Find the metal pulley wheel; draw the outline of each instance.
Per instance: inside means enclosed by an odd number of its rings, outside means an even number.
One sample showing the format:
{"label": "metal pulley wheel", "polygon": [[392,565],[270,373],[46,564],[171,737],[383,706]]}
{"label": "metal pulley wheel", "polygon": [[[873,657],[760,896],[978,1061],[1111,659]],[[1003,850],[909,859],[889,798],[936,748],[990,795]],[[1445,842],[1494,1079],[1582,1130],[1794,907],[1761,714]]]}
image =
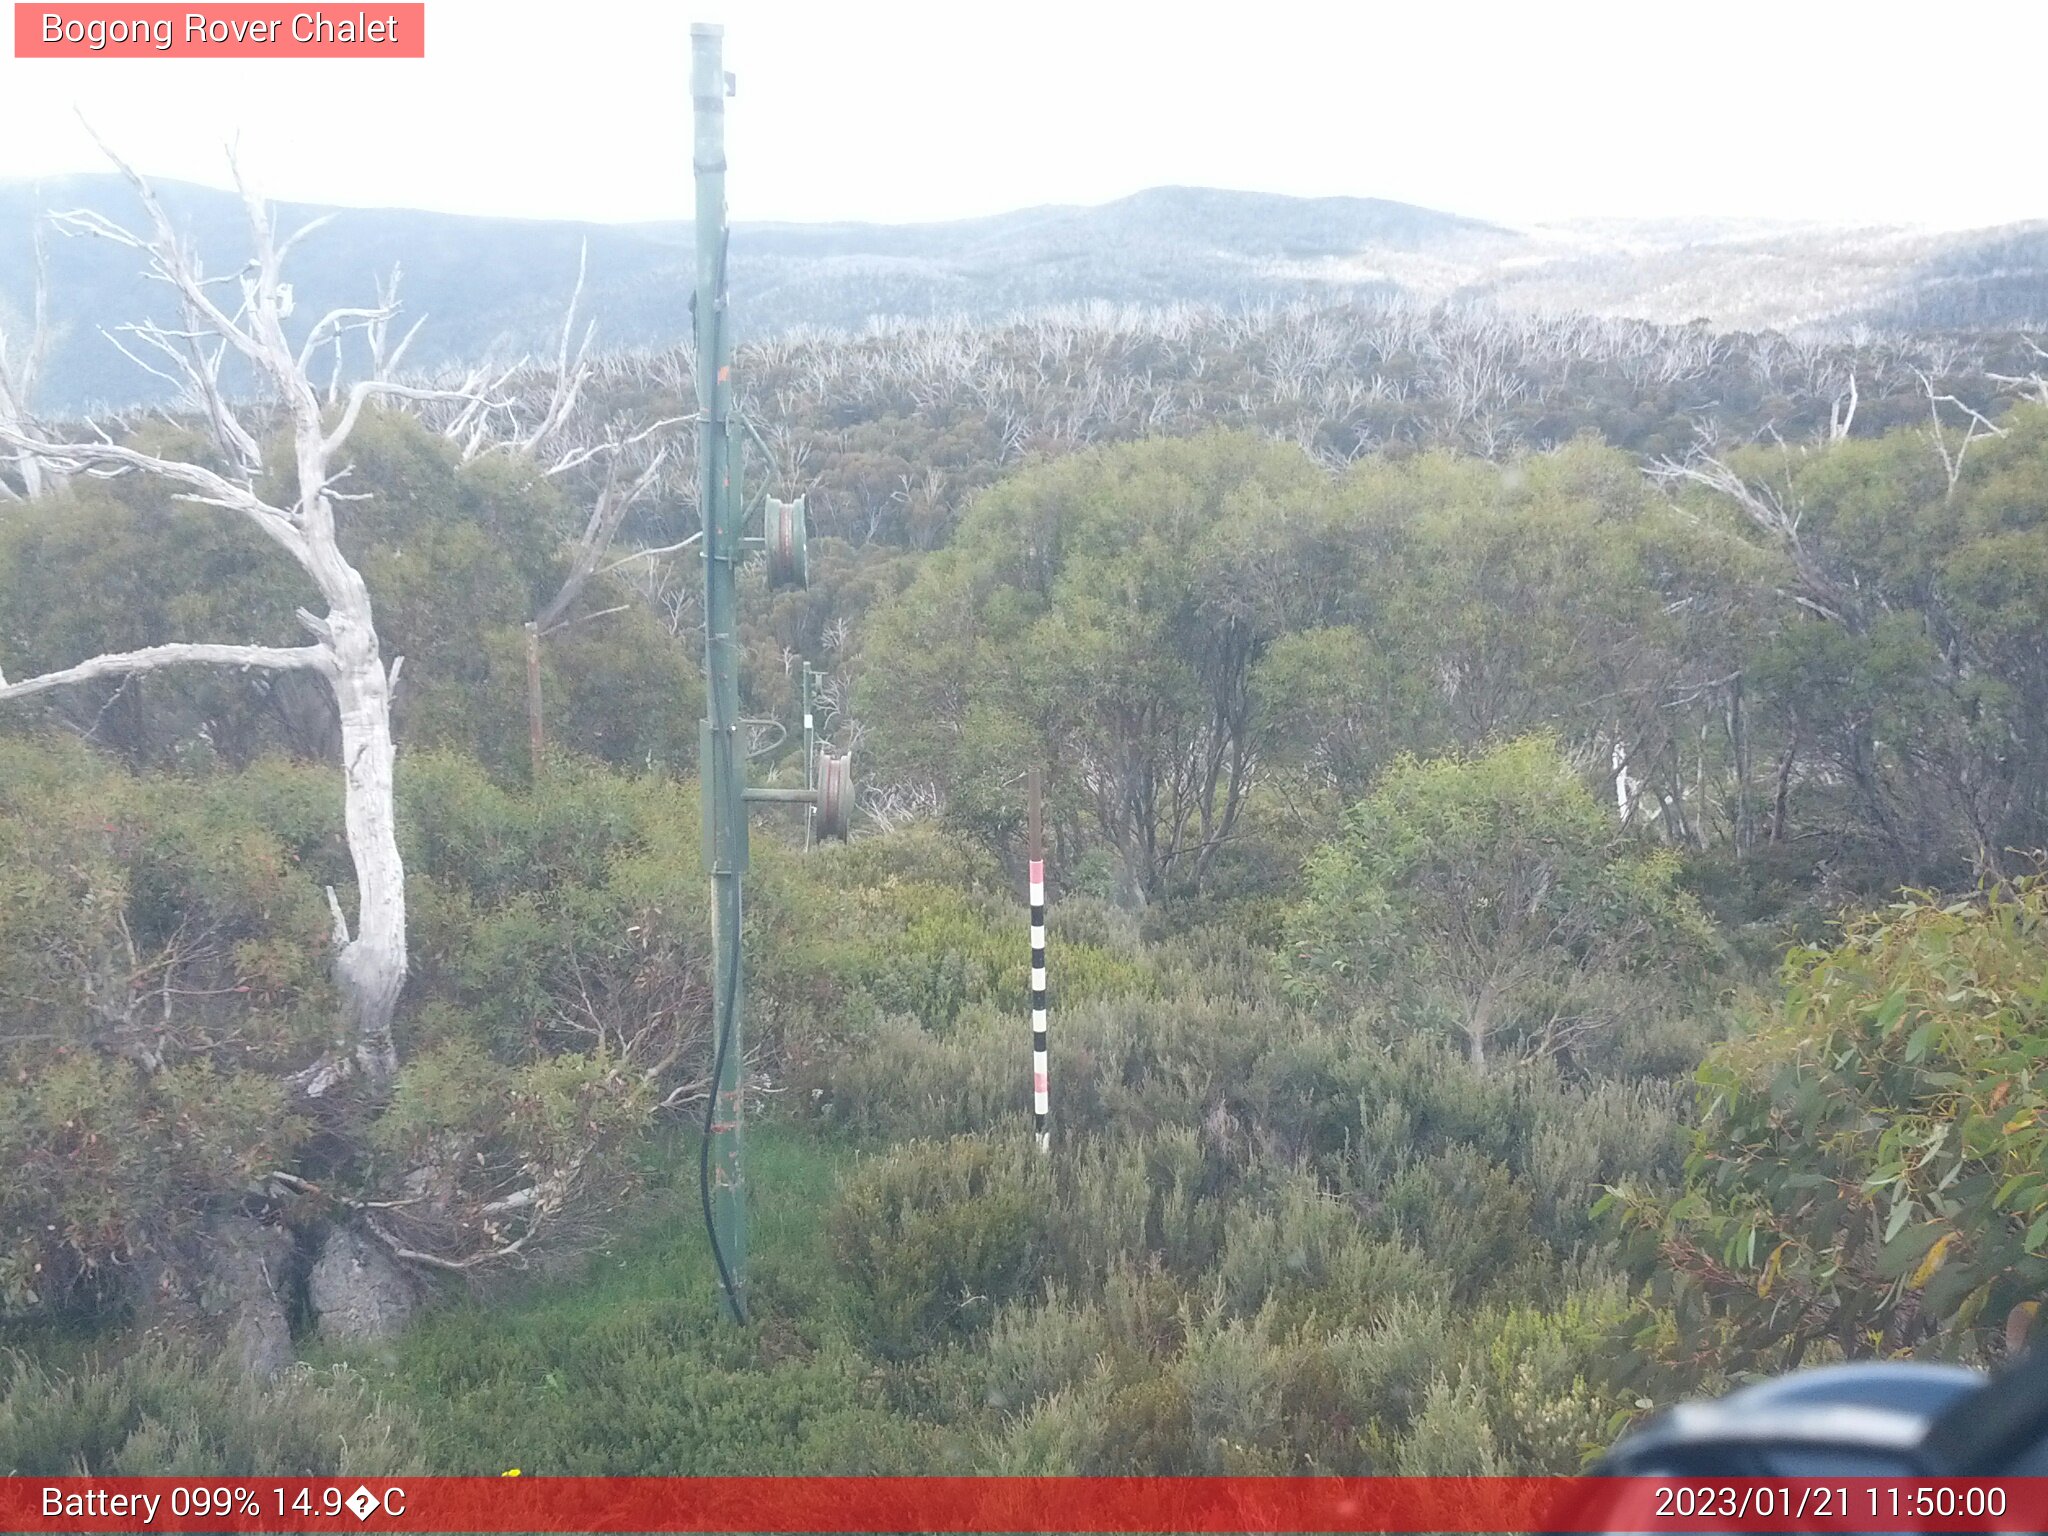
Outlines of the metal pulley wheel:
{"label": "metal pulley wheel", "polygon": [[850,833],[853,793],[850,753],[838,754],[827,749],[819,751],[815,831],[817,838],[847,841]]}
{"label": "metal pulley wheel", "polygon": [[773,497],[766,499],[764,538],[767,554],[769,586],[776,591],[807,588],[807,522],[805,498],[800,496],[793,501],[783,501]]}

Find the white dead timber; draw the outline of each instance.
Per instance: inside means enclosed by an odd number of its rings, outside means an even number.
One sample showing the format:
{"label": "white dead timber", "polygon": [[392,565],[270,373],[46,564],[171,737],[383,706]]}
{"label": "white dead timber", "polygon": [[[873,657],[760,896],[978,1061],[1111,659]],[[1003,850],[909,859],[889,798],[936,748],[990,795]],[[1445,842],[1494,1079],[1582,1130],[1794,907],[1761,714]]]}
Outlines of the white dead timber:
{"label": "white dead timber", "polygon": [[[238,514],[288,553],[313,582],[326,606],[325,614],[299,613],[315,643],[296,648],[181,642],[98,656],[17,682],[0,678],[0,702],[79,682],[187,665],[310,670],[328,681],[340,718],[346,838],[357,880],[354,932],[333,892],[335,974],[344,1004],[342,1028],[331,1049],[294,1079],[302,1092],[317,1097],[356,1073],[377,1089],[390,1082],[398,1066],[391,1025],[408,969],[405,878],[395,827],[391,694],[403,658],[384,664],[366,582],[336,542],[335,483],[347,467],[337,462],[365,406],[379,398],[472,400],[467,392],[418,389],[392,380],[412,335],[387,354],[382,339],[398,304],[388,288],[375,308],[336,310],[318,319],[296,350],[285,335],[293,297],[280,275],[283,257],[311,228],[278,243],[265,202],[242,188],[255,255],[237,274],[208,277],[145,179],[109,151],[149,216],[147,232],[133,232],[91,211],[56,216],[65,233],[110,239],[143,255],[148,276],[173,288],[186,321],[179,331],[148,323],[121,328],[135,348],[151,353],[182,390],[182,405],[207,423],[227,467],[224,472],[131,449],[107,439],[58,443],[34,434],[18,418],[0,414],[0,446],[47,472],[109,476],[140,471],[178,485],[177,498]],[[274,505],[256,490],[265,465],[258,437],[227,402],[219,386],[221,364],[232,354],[249,367],[282,408],[297,476],[292,500]],[[346,389],[331,427],[309,371],[316,351],[363,331],[372,357],[372,375]]]}

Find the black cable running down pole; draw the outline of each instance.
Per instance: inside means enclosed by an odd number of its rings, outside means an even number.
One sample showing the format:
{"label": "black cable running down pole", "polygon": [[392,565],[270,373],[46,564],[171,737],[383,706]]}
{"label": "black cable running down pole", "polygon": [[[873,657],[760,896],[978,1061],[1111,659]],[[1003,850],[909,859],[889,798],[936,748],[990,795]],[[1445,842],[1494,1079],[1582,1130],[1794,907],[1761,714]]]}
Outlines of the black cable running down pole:
{"label": "black cable running down pole", "polygon": [[732,961],[724,995],[728,1002],[718,1023],[710,1090],[707,1094],[699,1163],[699,1182],[702,1213],[721,1287],[737,1320],[743,1324],[748,1320],[742,1294],[729,1269],[719,1236],[712,1198],[711,1163],[718,1100],[717,1085],[722,1079],[730,1037],[732,1010],[730,1000],[736,996],[739,966],[739,949],[736,943],[731,947]]}

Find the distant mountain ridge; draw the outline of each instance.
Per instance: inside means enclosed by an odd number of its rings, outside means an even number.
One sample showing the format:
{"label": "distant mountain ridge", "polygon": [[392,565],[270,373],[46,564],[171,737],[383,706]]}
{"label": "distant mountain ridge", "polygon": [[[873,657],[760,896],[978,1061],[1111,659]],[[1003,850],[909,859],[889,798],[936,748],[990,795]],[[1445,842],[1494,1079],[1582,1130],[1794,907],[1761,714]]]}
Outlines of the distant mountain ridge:
{"label": "distant mountain ridge", "polygon": [[[1096,207],[1047,206],[969,220],[914,225],[753,223],[735,227],[732,245],[733,298],[745,332],[760,335],[799,326],[856,329],[877,317],[998,319],[1018,312],[1093,301],[1136,304],[1386,300],[1473,302],[1751,328],[1875,324],[1898,328],[2031,326],[2048,322],[2048,221],[1947,235],[1888,228],[1761,227],[1730,221],[1581,224],[1523,230],[1371,197],[1302,198],[1205,188],[1159,187]],[[407,313],[428,316],[413,358],[426,367],[551,350],[585,239],[590,243],[584,314],[596,318],[600,348],[665,346],[686,334],[693,261],[688,224],[607,225],[277,204],[281,227],[334,212],[335,222],[292,254],[290,275],[304,314],[370,298],[377,279],[402,263]],[[98,332],[161,311],[162,292],[141,279],[136,253],[102,240],[54,237],[49,241],[52,347],[39,405],[55,412],[149,401],[154,383]],[[83,206],[130,224],[140,213],[118,176],[97,175],[0,183],[0,315],[16,335],[31,296],[31,232],[38,213]],[[158,189],[213,271],[233,271],[248,255],[242,209],[233,193],[163,182]]]}

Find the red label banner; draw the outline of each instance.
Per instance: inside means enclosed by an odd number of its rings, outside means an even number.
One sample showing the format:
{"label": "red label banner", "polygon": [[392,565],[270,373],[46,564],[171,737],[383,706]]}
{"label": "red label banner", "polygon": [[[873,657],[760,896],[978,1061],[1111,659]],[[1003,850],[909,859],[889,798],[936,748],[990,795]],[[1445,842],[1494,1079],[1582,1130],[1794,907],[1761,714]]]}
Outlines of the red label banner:
{"label": "red label banner", "polygon": [[367,6],[318,6],[260,3],[199,4],[25,3],[14,4],[14,51],[16,58],[425,58],[425,4],[376,1]]}
{"label": "red label banner", "polygon": [[10,1532],[450,1532],[1244,1533],[1857,1531],[1872,1532],[2048,1531],[2048,1478],[1935,1479],[1127,1478],[507,1478],[296,1479],[260,1478],[0,1479],[0,1528]]}

